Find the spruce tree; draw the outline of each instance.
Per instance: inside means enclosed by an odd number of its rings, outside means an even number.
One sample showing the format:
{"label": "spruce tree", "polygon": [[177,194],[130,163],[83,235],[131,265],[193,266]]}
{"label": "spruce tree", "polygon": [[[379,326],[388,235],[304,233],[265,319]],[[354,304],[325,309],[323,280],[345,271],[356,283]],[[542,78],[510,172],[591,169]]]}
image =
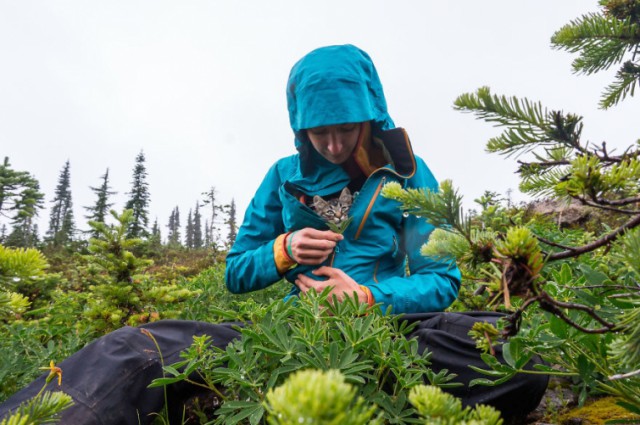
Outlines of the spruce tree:
{"label": "spruce tree", "polygon": [[72,199],[70,187],[70,162],[67,160],[60,174],[56,188],[54,197],[52,201],[53,205],[50,215],[49,228],[47,232],[47,241],[55,246],[61,246],[72,240],[75,228]]}
{"label": "spruce tree", "polygon": [[44,195],[40,190],[38,181],[28,172],[13,170],[9,162],[9,158],[5,157],[4,161],[0,166],[0,215],[11,218],[12,231],[8,236],[6,232],[2,242],[8,245],[22,247],[32,247],[38,238],[34,238],[34,219],[38,214],[38,210],[43,208]]}
{"label": "spruce tree", "polygon": [[177,205],[172,212],[169,219],[168,229],[168,236],[167,245],[171,247],[177,247],[181,246],[180,223],[179,210]]}
{"label": "spruce tree", "polygon": [[232,199],[228,209],[228,217],[226,223],[229,229],[227,239],[227,244],[229,248],[234,244],[237,234],[236,210],[235,201]]}
{"label": "spruce tree", "polygon": [[148,225],[148,211],[150,200],[150,196],[148,187],[144,153],[142,151],[137,155],[133,173],[133,177],[131,191],[128,193],[130,197],[125,206],[126,209],[131,209],[133,213],[133,218],[129,225],[127,237],[134,238],[146,237],[150,234],[147,229]]}
{"label": "spruce tree", "polygon": [[208,191],[203,193],[205,197],[204,201],[203,201],[205,205],[209,205],[211,213],[210,218],[207,222],[208,223],[205,229],[205,238],[207,241],[206,246],[212,246],[216,245],[217,240],[217,236],[215,230],[215,223],[218,213],[222,208],[216,204],[216,189],[212,186]]}
{"label": "spruce tree", "polygon": [[[105,222],[105,218],[114,203],[109,203],[109,196],[116,194],[117,192],[109,190],[109,170],[108,167],[105,173],[101,178],[103,183],[98,187],[89,187],[97,196],[96,202],[93,206],[85,207],[89,214],[85,216],[88,220],[103,223]],[[91,231],[92,237],[97,237],[98,235],[97,231],[93,230]]]}
{"label": "spruce tree", "polygon": [[185,245],[188,249],[192,249],[193,247],[193,234],[194,232],[192,214],[192,210],[190,209],[188,214],[186,227],[185,234]]}
{"label": "spruce tree", "polygon": [[615,105],[629,95],[633,95],[636,87],[640,85],[640,2],[636,0],[601,0],[602,13],[594,13],[583,16],[566,25],[555,33],[552,38],[552,45],[556,48],[579,54],[572,64],[574,72],[588,75],[608,69],[613,66],[621,64],[616,74],[615,79],[605,90],[600,99],[600,106],[605,109]]}
{"label": "spruce tree", "polygon": [[206,247],[210,247],[212,243],[210,232],[208,231],[209,227],[209,223],[208,220],[205,220],[205,224],[204,227],[205,231],[204,236],[204,246]]}
{"label": "spruce tree", "polygon": [[158,254],[162,246],[162,241],[161,232],[158,223],[157,216],[152,227],[151,234],[149,238],[149,246],[150,250]]}
{"label": "spruce tree", "polygon": [[151,236],[156,239],[161,240],[161,232],[159,227],[157,218],[156,218],[153,225],[151,233]]}
{"label": "spruce tree", "polygon": [[196,203],[193,222],[193,248],[197,249],[202,248],[203,244],[203,240],[201,220],[201,215],[199,209],[199,203]]}

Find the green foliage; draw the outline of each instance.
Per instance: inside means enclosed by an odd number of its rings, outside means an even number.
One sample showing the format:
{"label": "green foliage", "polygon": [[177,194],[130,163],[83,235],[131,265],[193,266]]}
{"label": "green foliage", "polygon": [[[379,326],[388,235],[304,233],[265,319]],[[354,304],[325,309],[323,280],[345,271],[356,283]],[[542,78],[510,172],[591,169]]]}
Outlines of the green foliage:
{"label": "green foliage", "polygon": [[56,188],[50,215],[49,226],[47,233],[47,238],[48,242],[57,247],[62,246],[72,241],[75,230],[72,197],[70,185],[70,162],[67,160],[60,174]]}
{"label": "green foliage", "polygon": [[13,230],[5,242],[9,246],[32,247],[37,241],[34,219],[38,215],[38,210],[43,208],[44,194],[40,192],[38,182],[29,172],[13,170],[9,162],[9,158],[5,157],[3,162],[0,166],[0,215],[11,214]]}
{"label": "green foliage", "polygon": [[272,425],[293,425],[306,424],[329,425],[354,425],[381,424],[380,420],[372,418],[375,408],[367,406],[364,399],[360,396],[356,396],[357,390],[354,386],[346,382],[344,376],[336,370],[321,371],[315,370],[305,370],[294,373],[279,387],[269,390],[266,396],[266,409],[269,414],[268,423]]}
{"label": "green foliage", "polygon": [[[102,178],[102,184],[98,187],[89,187],[96,194],[97,198],[95,204],[89,207],[85,207],[89,214],[84,217],[91,221],[104,223],[108,213],[113,204],[114,203],[109,202],[109,196],[116,194],[117,192],[110,190],[109,181],[109,170],[108,168]],[[95,230],[91,233],[93,237],[98,237],[99,234]]]}
{"label": "green foliage", "polygon": [[150,196],[147,179],[147,173],[145,164],[146,160],[144,153],[141,151],[136,157],[133,172],[130,195],[129,199],[124,208],[132,211],[131,218],[127,232],[128,238],[138,238],[148,236],[148,209],[150,201]]}
{"label": "green foliage", "polygon": [[[482,87],[474,94],[464,94],[459,96],[454,103],[456,109],[466,112],[473,112],[480,118],[495,125],[508,127],[503,134],[487,141],[487,151],[502,154],[507,156],[518,155],[529,152],[539,146],[547,146],[555,148],[563,146],[572,148],[578,143],[582,130],[581,117],[556,111],[549,111],[538,102],[534,103],[526,99],[521,100],[515,97],[511,97],[492,95],[488,87]],[[559,150],[551,150],[546,155],[558,155]]]}
{"label": "green foliage", "polygon": [[217,263],[185,282],[184,287],[192,291],[194,295],[184,301],[182,311],[179,318],[187,320],[202,320],[212,322],[217,322],[226,320],[239,321],[253,321],[265,314],[268,306],[277,301],[281,301],[289,291],[289,283],[280,282],[260,291],[247,294],[233,294],[226,289],[225,276],[225,263]]}
{"label": "green foliage", "polygon": [[86,328],[73,328],[78,315],[73,315],[64,322],[50,320],[30,321],[16,321],[2,326],[0,330],[0,356],[3,360],[0,364],[0,401],[4,400],[43,373],[37,368],[43,364],[48,364],[51,359],[61,360],[71,355],[81,348],[95,336]]}
{"label": "green foliage", "polygon": [[19,407],[12,415],[2,420],[1,425],[36,425],[53,424],[59,422],[59,414],[64,410],[73,404],[72,400],[70,396],[61,392],[45,392],[35,397]]}
{"label": "green foliage", "polygon": [[[504,364],[491,354],[494,336],[487,328],[476,329],[471,333],[483,348],[487,379],[477,379],[473,384],[496,385],[509,379],[517,373],[546,373],[571,377],[583,402],[590,393],[603,392],[620,397],[622,404],[631,411],[640,411],[640,324],[640,262],[640,209],[640,144],[634,143],[619,156],[608,152],[605,142],[599,148],[582,142],[582,118],[577,115],[545,109],[541,103],[519,98],[493,95],[486,86],[473,93],[460,95],[455,102],[455,107],[505,129],[487,142],[487,151],[526,159],[519,160],[520,189],[532,195],[549,197],[559,201],[572,200],[600,212],[588,231],[558,228],[554,223],[534,216],[514,215],[500,205],[494,194],[489,193],[477,200],[483,209],[481,214],[463,219],[461,199],[447,180],[438,192],[408,191],[392,186],[382,194],[401,202],[403,210],[423,217],[437,227],[423,253],[440,257],[456,258],[465,279],[459,300],[453,308],[488,307],[512,312],[500,326],[502,335],[510,338],[503,344]],[[561,29],[553,37],[554,46],[581,54],[574,63],[574,70],[590,74],[622,62],[627,54],[633,54],[632,59],[623,64],[614,83],[605,92],[601,105],[608,108],[632,92],[640,79],[640,67],[634,62],[640,50],[640,3],[636,0],[603,0],[604,13],[584,16]],[[529,371],[524,367],[534,354],[540,355],[552,365]]]}
{"label": "green foliage", "polygon": [[423,189],[403,189],[398,182],[392,182],[385,185],[381,193],[386,197],[400,202],[403,210],[411,214],[423,217],[436,227],[448,229],[454,229],[463,236],[467,237],[470,230],[470,222],[468,218],[464,216],[461,202],[462,198],[455,189],[450,180],[445,180],[441,182],[439,192],[434,192]]}
{"label": "green foliage", "polygon": [[43,254],[36,249],[30,248],[8,248],[0,245],[0,289],[7,290],[13,290],[31,298],[42,289],[37,285],[44,280],[45,275],[45,271],[48,267],[47,261]]}
{"label": "green foliage", "polygon": [[[384,421],[395,423],[411,423],[414,410],[408,405],[406,390],[427,380],[433,385],[448,386],[457,385],[450,381],[454,378],[445,371],[436,373],[429,369],[429,353],[419,353],[417,341],[405,339],[411,328],[396,316],[384,314],[376,307],[372,308],[358,302],[356,297],[342,303],[328,302],[328,291],[320,295],[311,294],[292,302],[277,301],[267,306],[253,306],[253,313],[243,312],[243,317],[250,316],[253,322],[240,330],[242,336],[223,349],[197,341],[188,352],[183,354],[185,360],[165,368],[168,378],[154,381],[153,386],[165,385],[186,379],[195,371],[213,391],[224,387],[223,404],[214,423],[233,424],[248,418],[251,424],[259,423],[264,413],[265,394],[282,384],[291,373],[305,369],[336,370],[343,374],[345,382],[358,386],[358,395],[381,408]],[[228,318],[238,317],[237,313],[230,311]]]}
{"label": "green foliage", "polygon": [[529,275],[534,277],[539,273],[543,266],[543,259],[538,241],[530,230],[525,227],[513,227],[508,230],[504,239],[497,239],[495,242],[495,249],[497,253],[504,257],[506,257],[515,262],[520,262],[527,267]]}
{"label": "green foliage", "polygon": [[87,257],[89,270],[92,275],[92,281],[89,286],[85,309],[82,314],[91,320],[92,326],[100,331],[110,331],[125,324],[134,325],[160,319],[159,309],[165,306],[164,317],[176,317],[180,312],[165,309],[170,305],[174,305],[196,294],[192,291],[181,287],[174,283],[157,284],[151,277],[140,274],[143,268],[152,264],[150,260],[137,258],[132,251],[137,246],[141,244],[141,240],[127,238],[133,218],[133,210],[126,210],[120,215],[111,210],[112,217],[116,220],[117,225],[107,225],[102,222],[90,222],[90,226],[100,237],[90,239],[88,250],[92,254]]}
{"label": "green foliage", "polygon": [[24,296],[14,292],[0,291],[0,321],[4,321],[21,314],[26,311],[30,304],[29,300]]}
{"label": "green foliage", "polygon": [[500,413],[491,407],[483,405],[477,405],[472,409],[469,407],[463,409],[460,400],[434,386],[419,385],[412,388],[409,397],[411,404],[415,406],[419,413],[424,419],[424,425],[502,425],[503,421],[500,417]]}
{"label": "green foliage", "polygon": [[603,12],[588,14],[569,23],[555,33],[551,40],[554,47],[558,49],[563,49],[580,55],[573,62],[573,70],[580,73],[590,74],[604,70],[621,63],[628,54],[632,54],[632,59],[624,62],[617,72],[615,81],[606,88],[599,105],[606,109],[616,104],[628,95],[633,95],[636,84],[640,84],[640,66],[636,61],[636,56],[640,50],[640,21],[639,17],[640,1],[636,0],[602,0]]}

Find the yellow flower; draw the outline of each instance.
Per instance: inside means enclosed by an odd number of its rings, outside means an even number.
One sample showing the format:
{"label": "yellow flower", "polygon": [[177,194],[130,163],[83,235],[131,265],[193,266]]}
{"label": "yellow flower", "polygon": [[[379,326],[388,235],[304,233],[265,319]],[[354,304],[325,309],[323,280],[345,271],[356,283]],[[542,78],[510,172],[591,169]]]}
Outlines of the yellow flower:
{"label": "yellow flower", "polygon": [[61,384],[62,378],[62,369],[59,367],[55,366],[55,362],[51,359],[49,367],[42,367],[39,369],[44,370],[49,370],[49,374],[46,379],[47,384],[57,376],[58,378],[58,386],[62,385]]}

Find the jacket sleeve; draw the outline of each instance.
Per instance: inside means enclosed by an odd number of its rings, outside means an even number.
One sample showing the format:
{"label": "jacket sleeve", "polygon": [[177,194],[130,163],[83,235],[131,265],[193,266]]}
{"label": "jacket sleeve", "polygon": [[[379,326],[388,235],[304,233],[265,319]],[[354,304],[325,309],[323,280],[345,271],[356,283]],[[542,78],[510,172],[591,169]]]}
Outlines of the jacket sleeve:
{"label": "jacket sleeve", "polygon": [[243,223],[239,229],[235,242],[227,256],[225,277],[228,290],[233,293],[243,293],[262,289],[280,280],[281,276],[278,272],[274,256],[274,245],[276,238],[284,232],[284,226],[282,220],[282,206],[278,192],[284,178],[281,174],[282,162],[291,159],[287,158],[275,164],[267,173],[245,213]]}
{"label": "jacket sleeve", "polygon": [[[384,307],[392,306],[392,313],[408,313],[441,311],[448,307],[457,297],[461,279],[461,274],[454,261],[438,261],[432,258],[423,256],[420,252],[421,247],[427,242],[430,234],[435,228],[424,219],[411,215],[405,218],[400,239],[406,253],[408,263],[409,275],[402,277],[394,277],[376,283],[372,282],[359,282],[369,287],[377,303],[382,303]],[[417,170],[415,174],[407,183],[407,187],[437,190],[437,182],[426,165],[420,158],[416,158],[417,164]]]}

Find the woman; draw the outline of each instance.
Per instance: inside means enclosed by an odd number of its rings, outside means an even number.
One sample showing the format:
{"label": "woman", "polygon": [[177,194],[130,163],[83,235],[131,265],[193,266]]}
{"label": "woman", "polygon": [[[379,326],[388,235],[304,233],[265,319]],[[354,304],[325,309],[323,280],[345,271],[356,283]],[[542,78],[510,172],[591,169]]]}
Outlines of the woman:
{"label": "woman", "polygon": [[[412,216],[404,217],[397,203],[379,195],[384,183],[398,181],[405,187],[437,189],[437,182],[424,162],[414,154],[404,129],[395,128],[387,110],[384,94],[374,65],[366,53],[352,45],[321,47],[302,58],[292,69],[287,88],[289,116],[298,153],[280,160],[271,167],[247,210],[233,247],[227,257],[226,282],[230,292],[239,293],[262,289],[286,277],[293,284],[291,296],[312,289],[320,292],[329,285],[338,299],[355,292],[361,300],[393,307],[393,313],[442,311],[456,299],[460,283],[460,274],[454,263],[436,261],[419,254],[433,227],[424,220]],[[352,222],[342,235],[330,231],[322,219],[301,201],[318,195],[324,198],[337,197],[345,186],[357,194],[349,211]]]}
{"label": "woman", "polygon": [[[226,286],[234,293],[258,290],[278,282],[284,277],[293,284],[290,296],[302,295],[312,289],[319,292],[328,286],[339,301],[354,293],[364,302],[381,304],[405,315],[406,320],[419,322],[411,336],[417,338],[421,350],[430,349],[432,368],[447,369],[465,384],[478,377],[467,365],[485,366],[467,332],[477,320],[494,321],[500,316],[491,313],[469,314],[438,313],[450,305],[457,296],[461,275],[455,264],[422,256],[419,252],[433,228],[422,219],[402,214],[396,203],[379,195],[385,182],[396,181],[406,187],[435,189],[438,185],[425,163],[414,154],[405,131],[395,127],[387,112],[385,99],[374,65],[366,53],[351,45],[319,48],[302,58],[292,69],[287,89],[289,114],[298,153],[278,161],[271,167],[247,210],[235,243],[227,257]],[[137,328],[125,327],[100,338],[61,363],[65,376],[59,389],[72,396],[76,404],[63,413],[62,424],[136,424],[153,419],[150,413],[160,411],[165,398],[161,388],[147,389],[148,383],[162,375],[158,346],[167,365],[178,361],[180,352],[190,346],[194,335],[209,334],[217,346],[223,347],[239,335],[232,325],[185,321],[162,321],[141,326],[154,334],[154,342]],[[520,375],[497,387],[462,387],[451,391],[467,405],[481,403],[494,405],[506,416],[521,416],[536,407],[547,385],[547,377]],[[326,198],[337,196],[346,187],[356,194],[348,213],[353,220],[342,234],[328,230],[325,221],[308,206],[307,200],[317,195]],[[44,383],[46,374],[0,406],[0,418],[37,393]],[[191,389],[175,385],[168,388],[171,406],[179,406],[182,399],[189,397]]]}

